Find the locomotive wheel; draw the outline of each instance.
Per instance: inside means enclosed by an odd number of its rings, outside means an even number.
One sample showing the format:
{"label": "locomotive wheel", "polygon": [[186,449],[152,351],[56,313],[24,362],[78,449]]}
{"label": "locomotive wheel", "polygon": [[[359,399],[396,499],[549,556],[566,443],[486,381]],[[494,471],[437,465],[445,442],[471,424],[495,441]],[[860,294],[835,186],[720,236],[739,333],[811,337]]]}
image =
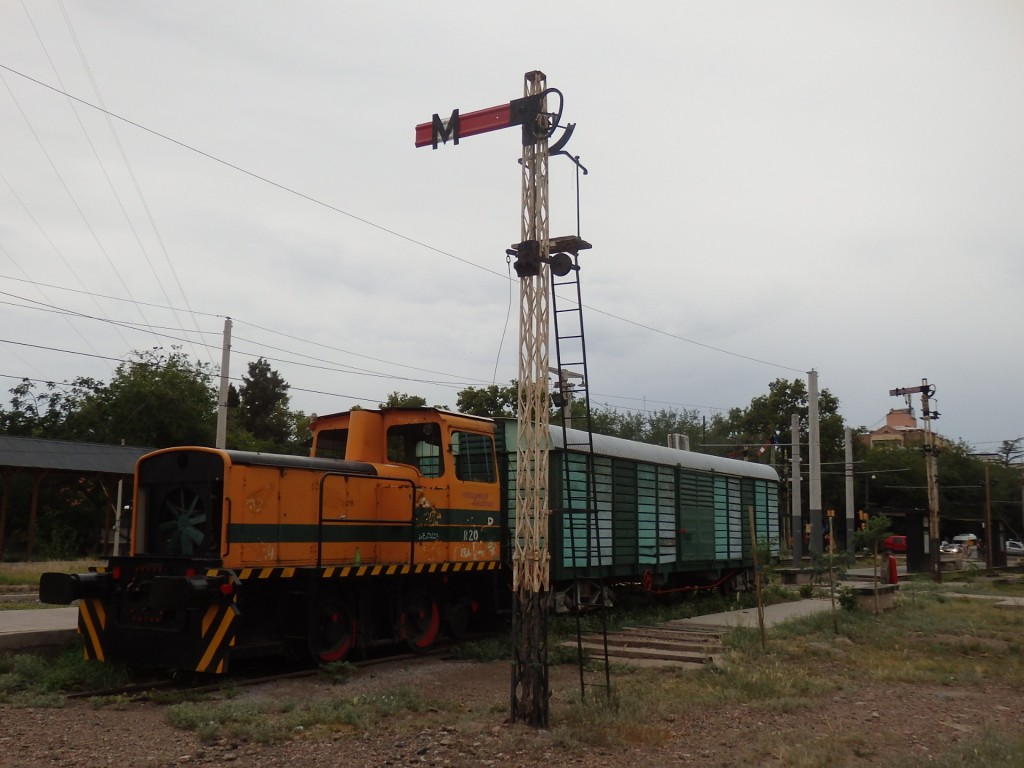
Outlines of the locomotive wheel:
{"label": "locomotive wheel", "polygon": [[464,598],[447,606],[445,613],[445,622],[452,637],[456,639],[462,639],[466,634],[472,616],[478,612],[479,608],[476,602],[468,598]]}
{"label": "locomotive wheel", "polygon": [[422,651],[428,649],[436,640],[440,632],[440,612],[436,601],[425,592],[420,591],[408,594],[402,602],[399,618],[401,638],[415,651]]}
{"label": "locomotive wheel", "polygon": [[343,661],[355,644],[357,633],[357,623],[345,606],[339,600],[330,600],[322,603],[316,610],[310,631],[309,644],[312,655],[319,662]]}

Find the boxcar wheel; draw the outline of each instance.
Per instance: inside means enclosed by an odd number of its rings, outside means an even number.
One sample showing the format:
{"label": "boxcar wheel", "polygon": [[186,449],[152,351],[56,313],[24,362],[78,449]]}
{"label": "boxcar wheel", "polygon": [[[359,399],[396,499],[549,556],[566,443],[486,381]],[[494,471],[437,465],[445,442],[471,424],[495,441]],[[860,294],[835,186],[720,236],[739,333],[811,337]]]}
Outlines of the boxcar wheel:
{"label": "boxcar wheel", "polygon": [[419,591],[408,594],[402,602],[399,618],[400,630],[400,635],[413,651],[422,651],[428,649],[436,640],[440,632],[440,612],[436,601],[426,592]]}
{"label": "boxcar wheel", "polygon": [[315,661],[324,663],[343,660],[353,648],[357,635],[357,624],[348,609],[338,600],[323,601],[318,607],[312,619],[309,638],[310,651]]}

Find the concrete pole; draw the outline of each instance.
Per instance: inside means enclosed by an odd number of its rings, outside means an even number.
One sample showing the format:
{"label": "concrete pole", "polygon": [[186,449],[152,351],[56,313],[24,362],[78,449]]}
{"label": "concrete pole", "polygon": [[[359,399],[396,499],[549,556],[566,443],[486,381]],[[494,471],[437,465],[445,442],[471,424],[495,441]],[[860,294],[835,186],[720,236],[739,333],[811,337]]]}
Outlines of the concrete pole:
{"label": "concrete pole", "polygon": [[854,538],[855,528],[854,474],[853,457],[853,437],[851,428],[846,428],[844,432],[845,450],[845,494],[846,516],[846,548],[849,553],[853,554],[855,550]]}
{"label": "concrete pole", "polygon": [[791,414],[791,434],[792,438],[791,459],[791,527],[793,558],[793,567],[802,567],[803,544],[802,502],[801,463],[800,424],[799,414]]}
{"label": "concrete pole", "polygon": [[226,433],[228,408],[229,374],[232,321],[228,316],[224,324],[222,350],[222,356],[220,372],[220,386],[218,406],[216,440],[215,447],[223,450],[226,446]]}
{"label": "concrete pole", "polygon": [[811,554],[821,556],[823,551],[821,468],[817,371],[812,369],[808,374],[808,412],[809,434],[809,515],[811,528],[809,549]]}

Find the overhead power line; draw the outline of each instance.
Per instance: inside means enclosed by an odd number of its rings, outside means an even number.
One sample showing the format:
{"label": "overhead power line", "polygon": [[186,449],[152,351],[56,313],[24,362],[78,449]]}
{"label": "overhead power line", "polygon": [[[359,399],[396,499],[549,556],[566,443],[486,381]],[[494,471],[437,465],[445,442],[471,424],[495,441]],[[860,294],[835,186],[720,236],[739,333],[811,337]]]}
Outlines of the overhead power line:
{"label": "overhead power line", "polygon": [[[64,96],[97,111],[245,175],[319,206],[342,215],[397,238],[503,279],[511,279],[507,275],[471,261],[348,211],[254,172],[122,116],[1,63],[0,68],[46,89]],[[752,362],[803,374],[805,369],[777,363],[734,352],[653,327],[585,304],[587,309],[627,324],[705,349]]]}

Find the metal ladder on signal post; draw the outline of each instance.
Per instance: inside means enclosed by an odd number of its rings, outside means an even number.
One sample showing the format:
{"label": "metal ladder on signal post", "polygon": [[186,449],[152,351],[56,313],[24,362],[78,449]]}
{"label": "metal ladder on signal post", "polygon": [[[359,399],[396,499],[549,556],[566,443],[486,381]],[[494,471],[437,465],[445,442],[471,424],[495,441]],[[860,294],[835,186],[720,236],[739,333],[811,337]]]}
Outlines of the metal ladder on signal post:
{"label": "metal ladder on signal post", "polygon": [[[591,248],[590,244],[575,235],[550,239],[552,309],[557,369],[551,371],[556,377],[554,404],[562,410],[562,495],[558,502],[564,502],[564,507],[555,519],[569,540],[567,548],[574,571],[584,571],[574,579],[573,594],[578,664],[582,697],[586,698],[587,688],[603,689],[607,698],[611,696],[608,630],[603,563],[603,544],[597,508],[592,422],[580,283],[579,252]],[[596,605],[599,618],[602,649],[601,657],[593,659],[603,664],[603,680],[588,679],[583,640],[582,598],[588,582],[596,581],[598,586]],[[585,482],[573,484],[573,464],[570,460],[570,452],[584,455]],[[583,403],[583,429],[571,429],[573,400]],[[580,539],[585,543],[582,555],[576,548]],[[588,578],[588,571],[596,570],[596,578]],[[590,677],[601,676],[596,670]]]}

